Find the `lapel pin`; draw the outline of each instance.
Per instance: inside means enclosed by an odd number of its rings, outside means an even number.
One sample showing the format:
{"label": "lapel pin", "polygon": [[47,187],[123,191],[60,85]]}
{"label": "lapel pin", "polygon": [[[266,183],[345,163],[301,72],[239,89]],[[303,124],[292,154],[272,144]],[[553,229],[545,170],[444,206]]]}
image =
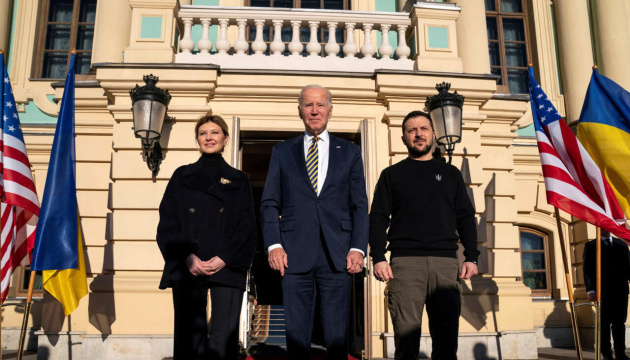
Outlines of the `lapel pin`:
{"label": "lapel pin", "polygon": [[221,178],[220,181],[221,184],[230,184],[231,182],[230,180],[223,178]]}
{"label": "lapel pin", "polygon": [[189,211],[190,213],[194,213],[195,212],[195,208],[190,208]]}
{"label": "lapel pin", "polygon": [[340,149],[342,147],[340,146],[336,146],[337,149]]}

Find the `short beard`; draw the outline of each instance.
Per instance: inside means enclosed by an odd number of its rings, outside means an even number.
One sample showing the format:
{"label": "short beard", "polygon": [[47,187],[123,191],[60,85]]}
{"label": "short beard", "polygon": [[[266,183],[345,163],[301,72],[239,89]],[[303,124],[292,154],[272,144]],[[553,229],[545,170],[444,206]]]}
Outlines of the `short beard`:
{"label": "short beard", "polygon": [[412,146],[409,146],[411,145],[405,143],[406,146],[408,150],[409,156],[412,158],[419,158],[424,156],[430,152],[432,152],[431,151],[433,147],[433,142],[429,143],[431,144],[427,143],[427,146],[422,150],[418,150]]}

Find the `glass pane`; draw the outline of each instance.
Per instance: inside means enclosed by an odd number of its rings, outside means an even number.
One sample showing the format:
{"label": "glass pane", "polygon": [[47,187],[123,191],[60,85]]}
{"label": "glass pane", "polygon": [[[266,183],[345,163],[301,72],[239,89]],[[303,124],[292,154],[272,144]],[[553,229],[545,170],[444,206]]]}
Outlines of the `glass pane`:
{"label": "glass pane", "polygon": [[525,35],[524,30],[523,19],[503,18],[503,23],[504,41],[525,41]]}
{"label": "glass pane", "polygon": [[545,270],[545,264],[544,253],[522,253],[522,265],[524,270]]}
{"label": "glass pane", "polygon": [[490,42],[489,45],[489,52],[490,64],[493,66],[501,66],[501,60],[499,47],[499,43],[494,42]]}
{"label": "glass pane", "polygon": [[46,49],[51,50],[69,50],[69,44],[71,28],[69,25],[48,25],[48,30],[46,36]]}
{"label": "glass pane", "polygon": [[77,39],[76,50],[92,50],[93,44],[94,29],[94,25],[80,25],[78,28]]}
{"label": "glass pane", "polygon": [[[36,272],[36,273],[33,290],[43,290],[43,286],[42,275],[41,271]],[[23,291],[28,289],[31,273],[30,269],[24,269],[24,273],[22,287]]]}
{"label": "glass pane", "polygon": [[527,67],[527,58],[526,47],[524,43],[505,43],[506,59],[506,65],[509,67]]}
{"label": "glass pane", "polygon": [[324,0],[324,9],[328,9],[343,10],[344,8],[343,4],[343,0]]}
{"label": "glass pane", "polygon": [[504,12],[521,13],[523,12],[521,0],[501,0],[501,11]]}
{"label": "glass pane", "polygon": [[255,7],[271,7],[271,0],[250,0],[250,6]]}
{"label": "glass pane", "polygon": [[496,7],[495,0],[485,0],[485,7],[486,11],[496,11]]}
{"label": "glass pane", "polygon": [[72,22],[73,0],[51,0],[50,4],[49,13],[49,22]]}
{"label": "glass pane", "polygon": [[488,17],[486,18],[487,28],[487,33],[488,39],[493,40],[498,40],[498,34],[497,21],[496,17]]}
{"label": "glass pane", "polygon": [[76,57],[75,66],[75,74],[86,74],[89,72],[91,65],[91,53],[78,53]]}
{"label": "glass pane", "polygon": [[66,70],[68,59],[67,53],[45,53],[44,55],[42,77],[45,78],[63,79],[66,74]]}
{"label": "glass pane", "polygon": [[528,93],[527,82],[528,81],[527,74],[527,69],[508,69],[508,82],[510,93],[515,94],[524,94]]}
{"label": "glass pane", "polygon": [[276,8],[292,8],[293,6],[293,0],[273,0],[273,7]]}
{"label": "glass pane", "polygon": [[526,286],[530,287],[530,289],[535,290],[541,290],[547,289],[546,277],[546,273],[537,273],[523,272],[523,280]]}
{"label": "glass pane", "polygon": [[321,7],[321,5],[320,0],[301,0],[301,8],[307,8],[316,9],[320,9]]}
{"label": "glass pane", "polygon": [[[491,68],[491,73],[494,75],[502,76],[501,69],[499,68]],[[501,77],[497,82],[497,85],[503,85],[503,82]]]}
{"label": "glass pane", "polygon": [[544,240],[541,236],[528,232],[522,231],[520,232],[521,246],[521,250],[544,250]]}
{"label": "glass pane", "polygon": [[96,0],[82,0],[81,3],[81,8],[79,16],[79,22],[84,22],[93,23],[95,22],[96,6]]}

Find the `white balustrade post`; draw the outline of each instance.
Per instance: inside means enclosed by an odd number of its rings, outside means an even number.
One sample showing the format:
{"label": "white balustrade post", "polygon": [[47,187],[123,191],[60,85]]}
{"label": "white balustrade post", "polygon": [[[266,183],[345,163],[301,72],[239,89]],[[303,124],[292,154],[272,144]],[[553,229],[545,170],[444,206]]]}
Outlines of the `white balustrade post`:
{"label": "white balustrade post", "polygon": [[237,54],[245,54],[249,47],[245,36],[247,21],[246,19],[237,19],[238,35],[237,39],[234,44],[234,48]]}
{"label": "white balustrade post", "polygon": [[219,37],[215,45],[217,50],[219,54],[226,54],[230,49],[231,45],[227,39],[227,30],[229,23],[229,19],[219,19],[220,32]]}
{"label": "white balustrade post", "polygon": [[209,27],[211,23],[211,19],[205,18],[201,19],[202,29],[202,35],[200,39],[197,43],[197,46],[201,54],[209,54],[212,48],[213,44],[209,38]]}
{"label": "white balustrade post", "polygon": [[283,22],[282,20],[273,20],[273,24],[274,32],[273,40],[270,45],[270,50],[273,55],[282,55],[285,49],[285,45],[282,40],[281,35],[282,28]]}
{"label": "white balustrade post", "polygon": [[317,35],[319,27],[319,21],[309,21],[310,33],[310,40],[306,47],[307,53],[308,51],[309,56],[318,56],[321,52],[322,47],[320,43],[319,43],[317,39]]}
{"label": "white balustrade post", "polygon": [[300,56],[303,50],[303,45],[301,42],[300,37],[301,21],[291,21],[292,33],[292,39],[289,44],[288,48],[292,56]]}
{"label": "white balustrade post", "polygon": [[361,48],[361,52],[364,58],[372,58],[376,52],[376,50],[373,44],[372,45],[371,34],[373,24],[363,24],[364,38],[364,43],[362,47]]}
{"label": "white balustrade post", "polygon": [[191,36],[191,30],[193,22],[193,18],[183,18],[182,20],[184,24],[184,32],[182,38],[180,42],[180,48],[182,53],[190,54],[194,48],[195,44]]}
{"label": "white balustrade post", "polygon": [[335,56],[339,53],[340,47],[336,40],[336,31],[338,23],[336,22],[330,22],[327,24],[328,28],[328,41],[324,48],[325,52],[326,52],[327,56]]}
{"label": "white balustrade post", "polygon": [[406,59],[410,56],[411,52],[410,48],[406,43],[406,33],[407,25],[397,25],[398,39],[398,46],[395,52],[398,59]]}
{"label": "white balustrade post", "polygon": [[386,58],[390,58],[394,51],[392,46],[390,45],[389,40],[389,33],[390,25],[389,25],[381,24],[382,43],[378,50],[379,54],[382,59]]}
{"label": "white balustrade post", "polygon": [[262,55],[266,50],[267,46],[263,39],[264,24],[265,20],[255,20],[256,32],[255,40],[252,44],[252,49],[256,55]]}
{"label": "white balustrade post", "polygon": [[344,46],[343,45],[343,50],[345,57],[355,57],[356,54],[358,50],[358,48],[355,42],[354,41],[354,35],[355,23],[346,23],[346,42]]}

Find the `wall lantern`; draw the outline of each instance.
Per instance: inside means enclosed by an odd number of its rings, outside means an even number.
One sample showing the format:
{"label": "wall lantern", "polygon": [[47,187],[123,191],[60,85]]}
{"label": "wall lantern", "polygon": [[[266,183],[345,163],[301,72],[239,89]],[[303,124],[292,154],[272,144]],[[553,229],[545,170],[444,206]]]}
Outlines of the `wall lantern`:
{"label": "wall lantern", "polygon": [[456,144],[461,142],[462,124],[462,109],[465,97],[458,94],[456,90],[453,94],[448,92],[451,86],[450,83],[443,82],[442,84],[436,84],[436,90],[438,90],[438,94],[427,99],[425,106],[433,121],[438,145],[442,145],[448,154],[448,162],[451,163],[453,152]]}
{"label": "wall lantern", "polygon": [[148,168],[152,171],[153,178],[157,175],[162,159],[162,153],[159,141],[166,114],[171,97],[167,89],[166,91],[155,86],[160,79],[156,76],[150,74],[142,77],[146,85],[141,87],[136,84],[135,88],[130,90],[130,94],[132,102],[133,126],[135,137],[141,139]]}

